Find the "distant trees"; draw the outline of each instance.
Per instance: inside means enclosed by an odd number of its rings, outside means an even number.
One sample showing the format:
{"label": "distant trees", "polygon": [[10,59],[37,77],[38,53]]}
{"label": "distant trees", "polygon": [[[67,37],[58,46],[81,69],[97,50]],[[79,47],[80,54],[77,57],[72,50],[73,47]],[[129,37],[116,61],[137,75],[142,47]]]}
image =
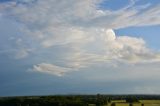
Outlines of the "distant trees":
{"label": "distant trees", "polygon": [[[110,101],[114,100],[127,100],[125,101],[131,105],[129,106],[132,106],[132,103],[139,102],[139,98],[148,99],[160,99],[160,96],[146,96],[146,97],[143,95],[138,96],[136,95],[104,95],[99,94],[95,95],[80,95],[74,96],[76,95],[60,96],[48,96],[26,97],[12,97],[0,98],[0,106],[88,106],[89,104],[92,105],[100,106],[107,105],[109,103],[111,103],[111,106],[115,106],[117,104]],[[140,106],[144,106],[143,104]]]}
{"label": "distant trees", "polygon": [[88,104],[95,104],[97,106],[103,106],[104,104],[106,105],[110,102],[112,98],[102,95],[98,94],[96,95],[91,95],[85,96],[87,95],[77,96],[48,96],[32,97],[20,97],[10,98],[6,98],[2,100],[0,100],[0,106],[88,106]]}
{"label": "distant trees", "polygon": [[107,105],[110,101],[111,103],[111,98],[107,97],[103,95],[97,94],[96,97],[96,106],[100,106]]}
{"label": "distant trees", "polygon": [[137,97],[133,96],[126,98],[126,102],[131,103],[138,102],[139,104],[139,99],[138,101]]}

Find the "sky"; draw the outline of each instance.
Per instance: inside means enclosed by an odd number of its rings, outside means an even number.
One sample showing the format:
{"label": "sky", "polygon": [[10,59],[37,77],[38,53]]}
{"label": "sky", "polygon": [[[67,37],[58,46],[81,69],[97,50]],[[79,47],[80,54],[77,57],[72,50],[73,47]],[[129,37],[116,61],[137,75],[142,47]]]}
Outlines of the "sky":
{"label": "sky", "polygon": [[0,96],[48,95],[61,94],[95,94],[99,93],[104,94],[160,94],[160,76],[160,44],[159,40],[160,26],[160,0],[79,0],[0,0]]}

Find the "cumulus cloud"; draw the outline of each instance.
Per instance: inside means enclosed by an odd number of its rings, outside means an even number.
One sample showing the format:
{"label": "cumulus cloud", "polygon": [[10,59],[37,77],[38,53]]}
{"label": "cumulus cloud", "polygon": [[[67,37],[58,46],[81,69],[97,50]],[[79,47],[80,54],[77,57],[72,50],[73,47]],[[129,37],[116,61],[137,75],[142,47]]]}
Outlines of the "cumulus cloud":
{"label": "cumulus cloud", "polygon": [[[56,60],[52,60],[52,64],[48,63],[44,55],[43,61],[46,61],[33,66],[33,70],[40,72],[44,72],[49,73],[55,75],[61,76],[66,73],[69,72],[90,66],[94,64],[98,64],[100,62],[114,61],[118,61],[128,63],[136,63],[152,61],[152,62],[160,60],[160,54],[149,49],[146,45],[145,41],[141,38],[132,37],[126,36],[117,36],[113,29],[117,29],[122,28],[133,26],[158,25],[160,24],[160,5],[148,8],[148,5],[142,8],[132,8],[134,4],[133,0],[130,5],[123,8],[119,10],[114,11],[110,10],[103,10],[97,7],[103,0],[60,0],[38,0],[20,1],[15,0],[10,2],[0,4],[0,10],[3,16],[11,19],[23,24],[24,27],[21,29],[27,37],[24,37],[17,41],[18,45],[25,45],[20,47],[17,57],[18,58],[28,57],[30,51],[31,51],[38,55],[43,52],[51,52],[46,55],[54,58],[53,52],[56,52],[55,48],[63,49],[63,51],[60,51],[61,56]],[[29,46],[21,43],[25,40],[34,42]],[[63,64],[63,66],[55,65],[54,61],[61,61]]]}
{"label": "cumulus cloud", "polygon": [[[146,46],[145,41],[141,38],[137,38],[126,36],[116,36],[113,30],[111,29],[107,29],[109,30],[104,30],[98,31],[99,35],[98,39],[95,40],[84,45],[80,45],[73,46],[72,44],[72,49],[69,51],[64,53],[65,57],[61,58],[64,62],[64,66],[63,67],[52,64],[52,65],[56,66],[47,68],[48,66],[46,65],[46,69],[42,68],[41,71],[42,72],[47,72],[48,74],[48,70],[51,74],[53,71],[53,74],[57,75],[56,72],[60,72],[59,73],[63,72],[63,74],[81,69],[88,67],[93,65],[100,64],[103,62],[107,63],[106,64],[111,62],[113,65],[114,66],[116,64],[115,61],[122,63],[132,64],[147,63],[157,62],[160,61],[159,53],[154,52],[148,48]],[[91,45],[94,47],[92,48],[87,49],[87,46],[91,47],[89,46]],[[39,70],[39,69],[34,66],[34,70],[40,71]],[[42,63],[42,67],[44,63]],[[59,68],[55,68],[55,67],[57,67]],[[40,64],[39,67],[41,66]]]}

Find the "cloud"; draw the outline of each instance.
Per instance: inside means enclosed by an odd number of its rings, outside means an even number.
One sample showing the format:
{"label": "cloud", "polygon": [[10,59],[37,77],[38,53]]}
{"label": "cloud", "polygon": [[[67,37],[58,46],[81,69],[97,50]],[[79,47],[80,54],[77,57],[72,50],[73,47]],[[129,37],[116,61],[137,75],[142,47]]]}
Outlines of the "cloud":
{"label": "cloud", "polygon": [[44,73],[42,72],[55,75],[60,76],[64,75],[66,72],[67,71],[70,69],[66,68],[54,65],[55,64],[42,63],[41,64],[35,65],[34,64],[33,70],[40,72]]}
{"label": "cloud", "polygon": [[[159,52],[153,51],[146,46],[146,42],[141,38],[132,37],[126,36],[117,36],[113,29],[118,29],[133,26],[160,25],[160,6],[158,5],[150,8],[150,5],[144,6],[140,6],[144,8],[138,8],[134,7],[135,2],[133,0],[130,5],[126,7],[116,11],[110,10],[103,10],[98,7],[103,0],[63,0],[38,0],[20,1],[15,0],[10,2],[0,4],[0,9],[2,17],[6,17],[24,25],[21,27],[21,31],[23,31],[25,37],[19,38],[16,41],[18,47],[18,51],[16,56],[19,60],[19,58],[29,57],[30,52],[36,54],[37,58],[43,58],[40,63],[33,66],[33,70],[40,72],[44,72],[55,75],[61,76],[68,72],[78,70],[92,65],[99,64],[102,62],[113,62],[115,61],[127,63],[138,63],[152,61],[150,62],[155,62],[160,61],[160,56]],[[61,65],[54,65],[58,61]],[[48,54],[44,56],[44,52]],[[54,60],[49,60],[50,57]],[[59,55],[62,55],[58,57],[54,57]],[[56,61],[54,58],[57,58]],[[45,58],[48,56],[49,58]],[[59,50],[59,52],[56,51]]]}
{"label": "cloud", "polygon": [[[22,22],[25,22],[28,26],[32,26],[33,29],[34,25],[36,29],[39,28],[49,27],[53,25],[62,26],[67,26],[69,25],[70,27],[74,26],[81,27],[102,27],[116,29],[134,26],[156,25],[160,24],[159,21],[160,18],[159,13],[160,13],[159,9],[159,5],[154,6],[146,5],[148,6],[143,5],[138,7],[134,6],[135,2],[135,1],[131,0],[131,3],[124,8],[123,8],[119,10],[112,11],[114,10],[103,10],[99,8],[98,8],[102,0],[85,0],[77,1],[71,0],[67,1],[49,0],[37,0],[34,3],[33,0],[26,2],[14,1],[7,3],[5,3],[1,4],[1,10],[6,12],[7,9],[7,14]],[[71,2],[74,5],[70,6]],[[142,8],[137,8],[139,7],[144,7]],[[39,25],[39,27],[36,26]]]}
{"label": "cloud", "polygon": [[18,52],[17,52],[15,57],[16,59],[20,59],[28,56],[28,52],[24,49],[22,50],[18,50]]}
{"label": "cloud", "polygon": [[[69,50],[69,48],[71,49],[67,52],[63,53],[64,57],[59,59],[63,61],[64,66],[63,67],[59,66],[55,66],[59,68],[59,69],[52,67],[49,68],[49,72],[56,75],[55,70],[60,73],[63,72],[63,74],[70,72],[75,71],[89,67],[99,64],[104,63],[108,64],[112,63],[113,65],[111,66],[115,67],[113,66],[119,67],[120,64],[117,64],[117,62],[120,63],[135,64],[148,63],[152,63],[160,61],[160,54],[151,50],[150,49],[146,47],[145,41],[141,38],[137,38],[126,36],[119,36],[117,37],[112,29],[107,29],[109,30],[104,30],[98,31],[99,35],[98,39],[95,40],[84,45],[76,45],[74,48],[74,45],[67,47]],[[47,70],[43,68],[41,68],[45,71],[42,71],[48,73],[48,68]],[[90,47],[91,44],[93,48],[89,48],[89,49],[86,47],[89,46]],[[37,70],[34,65],[34,71],[35,69]],[[92,31],[91,31],[92,33],[94,32]],[[40,64],[39,68],[41,66]],[[41,63],[44,64],[46,63]]]}

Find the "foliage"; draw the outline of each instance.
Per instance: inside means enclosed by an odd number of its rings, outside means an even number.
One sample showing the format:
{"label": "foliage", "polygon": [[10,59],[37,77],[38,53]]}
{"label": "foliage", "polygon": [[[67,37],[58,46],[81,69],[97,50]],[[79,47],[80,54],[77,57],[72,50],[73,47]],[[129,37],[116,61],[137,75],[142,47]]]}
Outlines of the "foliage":
{"label": "foliage", "polygon": [[[92,106],[116,106],[118,102],[120,104],[126,103],[130,104],[130,106],[134,105],[132,104],[138,103],[143,105],[142,101],[149,102],[154,101],[157,103],[159,102],[158,99],[160,100],[160,96],[156,96],[134,95],[102,95],[99,94],[95,95],[70,95],[52,96],[38,96],[20,97],[8,97],[0,98],[0,106]],[[148,101],[146,100],[147,98],[148,100]],[[143,98],[144,100],[141,99]]]}

